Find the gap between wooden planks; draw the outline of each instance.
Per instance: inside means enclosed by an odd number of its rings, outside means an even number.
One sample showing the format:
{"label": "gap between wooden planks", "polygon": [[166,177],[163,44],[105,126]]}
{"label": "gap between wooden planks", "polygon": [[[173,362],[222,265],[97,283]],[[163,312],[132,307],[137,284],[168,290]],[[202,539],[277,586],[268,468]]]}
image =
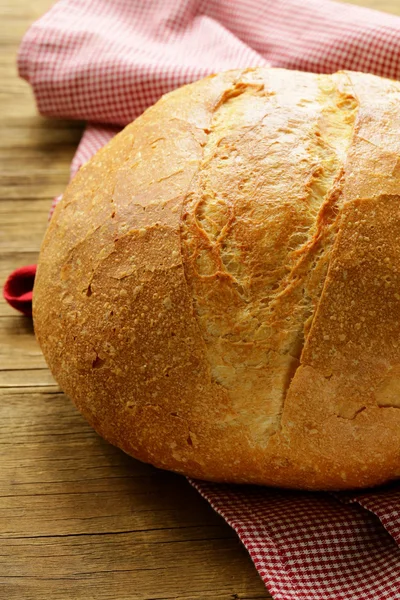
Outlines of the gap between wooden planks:
{"label": "gap between wooden planks", "polygon": [[[250,560],[234,533],[181,477],[138,463],[104,442],[91,430],[58,388],[47,368],[34,338],[31,322],[17,314],[0,300],[0,598],[10,600],[89,600],[173,600],[261,600],[269,597]],[[0,124],[2,131],[0,142],[0,284],[15,267],[36,262],[41,240],[46,227],[50,198],[62,191],[68,179],[69,165],[82,130],[81,124],[43,119],[37,116],[32,95],[27,84],[16,78],[15,59],[18,44],[26,28],[53,3],[49,0],[3,0],[0,6]],[[356,3],[400,14],[400,2],[396,0],[352,0]]]}

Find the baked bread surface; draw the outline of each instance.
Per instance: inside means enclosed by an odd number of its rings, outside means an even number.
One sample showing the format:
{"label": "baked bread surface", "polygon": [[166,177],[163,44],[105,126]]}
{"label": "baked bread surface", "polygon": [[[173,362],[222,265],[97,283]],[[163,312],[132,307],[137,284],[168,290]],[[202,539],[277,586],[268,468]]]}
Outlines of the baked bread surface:
{"label": "baked bread surface", "polygon": [[100,435],[136,458],[198,478],[311,489],[338,489],[376,485],[400,477],[400,83],[350,71],[327,75],[259,68],[221,73],[169,93],[124,130],[80,169],[55,211],[42,246],[34,292],[34,328],[53,376]]}

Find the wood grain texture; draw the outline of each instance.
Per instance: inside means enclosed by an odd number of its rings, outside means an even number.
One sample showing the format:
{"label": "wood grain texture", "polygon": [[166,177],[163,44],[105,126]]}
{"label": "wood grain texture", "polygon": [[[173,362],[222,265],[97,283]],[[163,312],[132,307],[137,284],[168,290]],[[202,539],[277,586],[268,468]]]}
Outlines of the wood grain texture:
{"label": "wood grain texture", "polygon": [[[94,433],[58,388],[47,368],[34,338],[31,321],[18,315],[0,299],[0,597],[9,600],[151,600],[261,600],[269,597],[246,552],[232,531],[182,478],[137,462],[107,444]],[[51,0],[0,0],[0,191],[0,284],[15,267],[35,263],[46,224],[51,197],[62,191],[68,179],[70,162],[82,130],[82,124],[64,121],[46,120],[38,116],[29,86],[17,77],[15,59],[18,44],[27,27],[52,4]],[[400,2],[396,0],[352,0],[356,3],[400,14]]]}

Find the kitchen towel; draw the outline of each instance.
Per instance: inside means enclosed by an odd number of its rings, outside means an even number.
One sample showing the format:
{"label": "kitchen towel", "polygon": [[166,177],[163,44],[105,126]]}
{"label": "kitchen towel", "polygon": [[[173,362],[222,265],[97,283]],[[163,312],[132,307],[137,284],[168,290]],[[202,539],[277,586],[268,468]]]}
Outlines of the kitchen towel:
{"label": "kitchen towel", "polygon": [[[20,74],[32,84],[39,110],[43,115],[87,120],[88,124],[71,166],[71,176],[124,125],[135,118],[163,94],[180,85],[224,69],[262,65],[329,73],[341,69],[365,71],[400,79],[400,18],[350,5],[324,0],[106,0],[59,0],[46,15],[33,24],[24,37],[18,57]],[[252,486],[238,486],[189,481],[235,530],[250,554],[261,577],[276,600],[400,600],[400,484],[395,484],[376,490],[332,494],[284,491]],[[3,293],[12,305],[28,315],[31,310],[31,291],[35,268],[30,266],[11,274]]]}

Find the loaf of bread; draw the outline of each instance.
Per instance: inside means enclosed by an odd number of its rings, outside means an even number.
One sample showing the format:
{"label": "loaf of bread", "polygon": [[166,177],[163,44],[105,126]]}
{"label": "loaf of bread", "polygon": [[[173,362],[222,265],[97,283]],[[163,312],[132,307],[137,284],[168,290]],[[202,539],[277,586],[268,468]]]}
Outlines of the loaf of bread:
{"label": "loaf of bread", "polygon": [[400,83],[350,71],[325,75],[259,68],[232,71],[212,76],[168,94],[120,133],[77,173],[54,214],[42,246],[34,294],[34,318],[37,337],[56,380],[99,434],[131,455],[156,466],[202,479],[312,489],[343,489],[376,485],[400,477]]}

